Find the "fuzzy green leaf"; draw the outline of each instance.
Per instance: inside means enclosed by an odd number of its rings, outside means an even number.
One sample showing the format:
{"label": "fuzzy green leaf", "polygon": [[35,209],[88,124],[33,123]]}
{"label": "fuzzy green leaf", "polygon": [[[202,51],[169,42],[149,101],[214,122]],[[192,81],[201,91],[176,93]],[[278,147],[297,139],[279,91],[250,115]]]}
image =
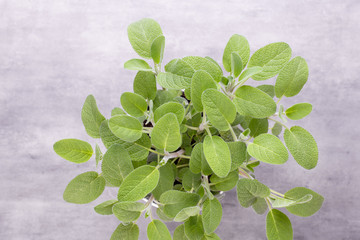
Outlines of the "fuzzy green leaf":
{"label": "fuzzy green leaf", "polygon": [[246,70],[242,72],[238,80],[240,82],[244,82],[246,81],[253,76],[261,72],[263,68],[258,66],[254,66],[256,67],[251,67],[246,69]]}
{"label": "fuzzy green leaf", "polygon": [[225,178],[221,178],[215,175],[213,175],[210,177],[211,185],[211,189],[217,191],[229,191],[235,187],[239,179],[238,172],[236,171],[232,171],[234,172],[230,172]]}
{"label": "fuzzy green leaf", "polygon": [[260,85],[255,88],[257,88],[266,93],[272,98],[274,98],[275,94],[275,87],[273,85],[265,84],[264,85]]}
{"label": "fuzzy green leaf", "polygon": [[124,147],[119,144],[113,144],[108,150],[105,154],[103,161],[101,166],[103,175],[107,182],[114,186],[119,186],[127,175],[134,170],[130,157],[128,153],[124,148]]}
{"label": "fuzzy green leaf", "polygon": [[151,58],[151,47],[154,40],[158,37],[163,35],[160,25],[154,20],[149,18],[145,18],[140,20],[129,25],[127,31],[129,40],[133,48],[137,53],[140,56],[144,58]]}
{"label": "fuzzy green leaf", "polygon": [[182,104],[174,102],[170,102],[166,103],[157,108],[155,112],[154,113],[154,119],[155,123],[158,122],[158,121],[160,118],[168,113],[174,113],[176,116],[179,123],[179,124],[183,121],[185,113],[185,110]]}
{"label": "fuzzy green leaf", "polygon": [[155,199],[159,200],[161,195],[165,192],[172,189],[174,184],[175,179],[175,175],[172,167],[170,163],[168,161],[168,163],[164,165],[159,168],[160,176],[158,185],[156,187],[152,192],[153,196],[154,194]]}
{"label": "fuzzy green leaf", "polygon": [[241,64],[245,67],[249,59],[250,53],[250,47],[248,42],[246,38],[240,35],[236,34],[235,34],[233,35],[232,35],[227,44],[224,50],[222,63],[223,62],[224,69],[228,72],[232,72],[231,63],[231,54],[234,52],[238,54],[241,58],[243,64]]}
{"label": "fuzzy green leaf", "polygon": [[243,65],[242,60],[239,54],[235,52],[231,53],[231,70],[233,74],[234,78],[237,78],[240,74],[243,69]]}
{"label": "fuzzy green leaf", "polygon": [[192,172],[196,174],[201,172],[202,173],[205,175],[209,175],[213,172],[212,171],[205,158],[205,156],[203,153],[203,143],[197,143],[194,147],[191,153],[191,158],[189,163],[189,167]]}
{"label": "fuzzy green leaf", "polygon": [[92,202],[100,196],[104,190],[105,186],[105,179],[101,176],[99,176],[97,172],[92,171],[86,172],[79,175],[70,181],[65,190],[63,196],[64,200],[71,203],[80,204],[84,204]]}
{"label": "fuzzy green leaf", "polygon": [[98,166],[98,163],[102,160],[103,156],[103,155],[99,146],[97,145],[99,144],[96,144],[95,149],[95,156],[96,166]]}
{"label": "fuzzy green leaf", "polygon": [[162,72],[158,74],[157,79],[158,84],[164,88],[168,89],[172,89],[179,90],[189,88],[191,84],[191,78],[188,78],[171,73],[167,72]]}
{"label": "fuzzy green leaf", "polygon": [[159,64],[162,62],[163,58],[164,51],[165,47],[165,37],[163,36],[159,36],[152,42],[151,49],[151,56],[154,62],[154,63]]}
{"label": "fuzzy green leaf", "polygon": [[113,213],[112,208],[114,204],[118,202],[117,200],[108,200],[94,207],[95,212],[102,215],[112,215]]}
{"label": "fuzzy green leaf", "polygon": [[204,230],[201,216],[192,216],[194,217],[190,217],[184,224],[185,228],[185,233],[188,238],[192,240],[200,240],[203,238],[204,234]]}
{"label": "fuzzy green leaf", "polygon": [[152,67],[145,61],[141,59],[133,59],[126,61],[124,64],[124,68],[129,70],[144,71],[153,71]]}
{"label": "fuzzy green leaf", "polygon": [[178,226],[175,230],[173,236],[173,240],[189,240],[189,239],[185,234],[185,228],[184,224],[182,224]]}
{"label": "fuzzy green leaf", "polygon": [[223,74],[221,69],[218,68],[217,64],[210,60],[202,57],[194,56],[190,56],[182,58],[182,60],[192,67],[194,70],[195,71],[203,70],[210,74],[213,79],[217,82],[220,82]]}
{"label": "fuzzy green leaf", "polygon": [[299,204],[302,204],[311,201],[313,196],[311,194],[307,194],[302,197],[298,199],[290,200],[292,199],[277,197],[272,197],[276,199],[272,200],[271,201],[272,207],[275,208],[280,208],[287,207]]}
{"label": "fuzzy green leaf", "polygon": [[134,80],[133,87],[134,93],[136,93],[140,95],[146,99],[153,100],[155,99],[156,95],[156,91],[157,91],[155,74],[151,72],[149,72],[139,71],[136,75]]}
{"label": "fuzzy green leaf", "polygon": [[206,234],[210,234],[216,230],[216,229],[219,225],[221,221],[222,215],[222,208],[221,204],[217,198],[213,198],[212,200],[208,199],[204,202],[203,206],[202,215],[202,219],[204,230]]}
{"label": "fuzzy green leaf", "polygon": [[170,152],[174,151],[180,147],[182,141],[180,132],[180,128],[177,117],[174,113],[167,113],[167,114],[160,118],[156,124],[155,125],[151,133],[151,141],[152,143],[156,148]]}
{"label": "fuzzy green leaf", "polygon": [[270,194],[270,189],[265,185],[261,183],[255,179],[249,179],[243,178],[238,181],[237,186],[237,195],[239,203],[244,207],[247,208],[254,204],[256,200],[258,197],[263,198],[268,197]]}
{"label": "fuzzy green leaf", "polygon": [[269,132],[268,131],[268,119],[266,118],[259,119],[254,118],[250,121],[249,128],[251,132],[250,131],[250,136],[255,137],[256,137],[261,134]]}
{"label": "fuzzy green leaf", "polygon": [[195,206],[191,207],[184,208],[175,216],[174,221],[177,222],[182,222],[186,221],[189,217],[194,216],[199,214],[201,209],[200,208],[199,206]]}
{"label": "fuzzy green leaf", "polygon": [[183,192],[175,190],[170,190],[168,191],[163,193],[160,198],[160,202],[164,205],[163,208],[164,213],[169,217],[173,218],[183,209],[188,207],[192,207],[197,205],[200,199],[200,195],[193,193]]}
{"label": "fuzzy green leaf", "polygon": [[120,115],[126,115],[125,111],[118,107],[114,107],[116,108],[113,108],[111,112],[111,116]]}
{"label": "fuzzy green leaf", "polygon": [[265,47],[261,48],[255,52],[252,56],[249,61],[248,67],[259,66],[263,68],[261,72],[251,77],[255,80],[262,81],[273,77],[280,72],[280,71],[291,58],[291,49],[287,43],[281,42],[275,42],[277,43],[272,43],[265,46]]}
{"label": "fuzzy green leaf", "polygon": [[256,118],[263,118],[271,116],[276,112],[276,104],[270,96],[259,89],[249,86],[242,86],[236,90],[235,95],[234,102],[237,111],[240,115],[253,117]]}
{"label": "fuzzy green leaf", "polygon": [[232,171],[236,169],[246,160],[247,156],[246,145],[244,142],[238,141],[236,142],[227,142],[227,144],[229,148],[231,156],[231,170],[229,171]]}
{"label": "fuzzy green leaf", "polygon": [[110,240],[120,240],[118,239],[125,240],[138,240],[139,236],[139,227],[135,224],[133,223],[125,224],[121,223],[116,229],[112,235]]}
{"label": "fuzzy green leaf", "polygon": [[276,122],[272,128],[272,134],[276,136],[280,135],[280,134],[282,131],[282,126],[281,124]]}
{"label": "fuzzy green leaf", "polygon": [[88,135],[94,138],[98,138],[100,137],[99,133],[99,129],[102,122],[105,118],[99,111],[97,106],[96,101],[93,95],[89,95],[86,99],[81,112],[81,118],[83,123],[85,127],[85,129]]}
{"label": "fuzzy green leaf", "polygon": [[172,238],[170,233],[167,227],[162,221],[156,219],[149,223],[147,230],[147,235],[149,240],[171,240]]}
{"label": "fuzzy green leaf", "polygon": [[230,123],[234,122],[236,115],[236,110],[235,106],[229,98],[222,93],[215,89],[206,89],[202,94],[201,98],[204,109],[212,125],[221,131],[225,131],[229,130]]}
{"label": "fuzzy green leaf", "polygon": [[292,240],[293,238],[293,232],[291,223],[289,219],[285,214],[280,211],[276,209],[272,209],[267,215],[266,220],[266,233],[268,240]]}
{"label": "fuzzy green leaf", "polygon": [[317,164],[318,160],[318,148],[315,140],[310,133],[303,128],[298,126],[293,126],[290,130],[286,129],[284,133],[284,139],[287,147],[292,155],[299,165],[309,170],[314,168]]}
{"label": "fuzzy green leaf", "polygon": [[203,111],[203,107],[201,99],[202,97],[202,93],[207,89],[217,89],[217,87],[216,83],[209,73],[206,72],[202,70],[195,72],[192,78],[191,83],[191,98],[193,105],[196,110],[200,112]]}
{"label": "fuzzy green leaf", "polygon": [[140,95],[135,93],[130,92],[126,92],[122,94],[120,99],[123,109],[130,115],[135,117],[139,117],[143,116],[145,111],[146,111],[148,106],[146,101],[143,96]]}
{"label": "fuzzy green leaf", "polygon": [[145,165],[135,169],[129,174],[123,181],[119,189],[118,194],[118,201],[137,201],[143,198],[149,193],[154,190],[158,183],[159,179],[159,171],[154,166]]}
{"label": "fuzzy green leaf", "polygon": [[312,109],[312,105],[309,103],[299,103],[292,106],[285,111],[286,116],[291,119],[294,120],[299,120],[305,117],[311,113]]}
{"label": "fuzzy green leaf", "polygon": [[297,187],[292,189],[285,193],[285,197],[291,199],[298,200],[303,198],[307,195],[311,195],[312,196],[311,200],[307,202],[286,207],[287,210],[291,213],[298,216],[305,217],[311,216],[317,212],[322,206],[324,199],[321,195],[309,189],[302,187]]}
{"label": "fuzzy green leaf", "polygon": [[230,151],[226,143],[223,139],[218,136],[206,136],[203,143],[203,149],[205,157],[210,167],[217,176],[222,177],[226,177],[228,174],[230,170],[231,166],[231,158]]}
{"label": "fuzzy green leaf", "polygon": [[182,180],[182,184],[185,190],[190,192],[196,190],[197,190],[201,183],[201,175],[200,173],[196,174],[192,173],[189,168],[184,174]]}
{"label": "fuzzy green leaf", "polygon": [[281,164],[285,163],[288,159],[288,152],[287,150],[281,141],[276,136],[269,134],[261,134],[255,138],[253,142],[248,144],[247,150],[250,155],[256,159],[263,162],[271,164]]}
{"label": "fuzzy green leaf", "polygon": [[300,57],[296,57],[290,61],[280,72],[276,80],[275,89],[276,97],[280,98],[281,96],[291,97],[296,95],[300,92],[304,85],[307,81],[309,72],[308,67],[306,61]]}
{"label": "fuzzy green leaf", "polygon": [[112,210],[114,214],[120,221],[125,222],[129,222],[136,221],[140,216],[145,207],[143,203],[137,202],[119,202],[115,204],[114,203]]}
{"label": "fuzzy green leaf", "polygon": [[54,151],[61,157],[69,161],[76,163],[83,163],[88,161],[91,157],[93,153],[93,150],[90,144],[84,141],[76,139],[64,139],[55,143],[53,146]]}
{"label": "fuzzy green leaf", "polygon": [[253,203],[252,207],[257,214],[261,215],[265,213],[267,211],[268,207],[266,202],[264,198],[256,198],[255,202]]}
{"label": "fuzzy green leaf", "polygon": [[108,123],[109,128],[114,135],[124,141],[131,142],[133,142],[141,138],[142,134],[142,126],[138,119],[135,118],[130,116],[122,115],[117,115],[112,117],[111,117]]}

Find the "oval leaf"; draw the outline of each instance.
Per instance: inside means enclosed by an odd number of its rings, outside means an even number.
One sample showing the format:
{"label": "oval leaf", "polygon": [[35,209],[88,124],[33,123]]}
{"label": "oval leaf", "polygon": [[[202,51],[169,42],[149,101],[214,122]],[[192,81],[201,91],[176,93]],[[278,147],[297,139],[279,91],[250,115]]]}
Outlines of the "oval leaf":
{"label": "oval leaf", "polygon": [[211,75],[204,71],[200,70],[200,71],[195,72],[192,78],[191,83],[191,100],[195,109],[195,110],[200,112],[203,111],[203,107],[201,99],[202,95],[203,92],[207,89],[217,89],[217,87],[216,83],[212,77],[211,76]]}
{"label": "oval leaf", "polygon": [[139,238],[139,228],[136,224],[132,223],[125,224],[121,223],[116,229],[112,235],[110,240],[120,240],[118,239],[125,240],[138,240]]}
{"label": "oval leaf", "polygon": [[222,63],[223,62],[224,69],[228,72],[232,72],[231,63],[231,54],[234,52],[238,54],[241,58],[244,67],[247,63],[249,59],[250,53],[250,49],[249,44],[246,38],[240,35],[236,34],[233,35],[232,35],[227,44],[224,50]]}
{"label": "oval leaf", "polygon": [[146,100],[140,95],[135,93],[127,92],[126,92],[121,95],[121,100],[120,98],[121,104],[122,106],[125,111],[132,116],[136,117],[140,117],[144,115],[144,113],[147,109],[148,106]]}
{"label": "oval leaf", "polygon": [[142,134],[142,126],[138,119],[135,118],[130,116],[122,115],[117,115],[115,116],[110,118],[109,122],[108,123],[109,128],[114,135],[124,141],[131,142],[133,142],[141,138]]}
{"label": "oval leaf", "polygon": [[172,165],[168,162],[168,163],[164,165],[159,168],[160,175],[159,182],[155,189],[152,192],[153,196],[154,194],[155,199],[159,200],[161,195],[165,192],[172,189],[174,184],[175,178],[175,176]]}
{"label": "oval leaf", "polygon": [[144,97],[145,99],[154,100],[156,96],[156,91],[157,91],[155,74],[151,72],[149,72],[139,71],[136,75],[134,80],[133,87],[134,92]]}
{"label": "oval leaf", "polygon": [[153,71],[153,70],[147,62],[141,59],[131,59],[124,63],[124,68],[129,70],[144,71]]}
{"label": "oval leaf", "polygon": [[163,36],[158,36],[153,42],[151,46],[151,56],[153,60],[156,64],[158,64],[162,62],[165,46],[165,37]]}
{"label": "oval leaf", "polygon": [[305,117],[311,113],[312,109],[312,105],[309,103],[299,103],[292,106],[285,111],[286,116],[291,119],[294,120],[299,120]]}
{"label": "oval leaf", "polygon": [[221,221],[222,215],[222,208],[221,204],[217,198],[213,198],[212,200],[209,199],[205,200],[204,205],[203,203],[202,219],[204,230],[206,234],[210,234],[216,230],[216,229],[219,225]]}
{"label": "oval leaf", "polygon": [[237,78],[240,74],[243,69],[243,65],[242,60],[238,53],[234,52],[232,53],[231,54],[231,70],[233,74],[234,78]]}
{"label": "oval leaf", "polygon": [[256,137],[261,134],[269,132],[268,131],[268,119],[266,118],[259,119],[253,118],[250,122],[249,126],[250,132],[250,136],[255,137]]}
{"label": "oval leaf", "polygon": [[190,160],[189,167],[192,172],[196,174],[201,172],[202,173],[205,175],[209,175],[213,172],[207,162],[203,153],[203,143],[197,143],[194,147],[191,153],[191,156]]}
{"label": "oval leaf", "polygon": [[157,79],[158,84],[164,88],[169,89],[179,90],[189,88],[191,84],[191,78],[188,78],[171,73],[167,72],[163,72],[159,73],[156,79]]}
{"label": "oval leaf", "polygon": [[136,221],[140,216],[145,207],[143,203],[137,202],[119,202],[115,204],[114,203],[112,210],[114,214],[120,221],[125,222],[129,222]]}
{"label": "oval leaf", "polygon": [[300,204],[298,204],[291,206],[285,208],[291,213],[298,216],[305,217],[311,216],[317,212],[322,206],[324,199],[321,195],[309,189],[302,187],[297,187],[292,189],[285,193],[285,197],[288,198],[296,200],[302,199],[303,197],[307,195],[311,195],[312,197],[310,201]]}
{"label": "oval leaf", "polygon": [[188,207],[192,207],[197,205],[200,199],[200,197],[198,194],[173,190],[169,190],[161,195],[160,200],[161,204],[163,204],[163,211],[168,217],[173,218],[183,209]]}
{"label": "oval leaf", "polygon": [[154,113],[154,119],[155,123],[163,116],[167,114],[168,113],[174,113],[176,116],[179,123],[179,124],[183,121],[185,113],[185,110],[182,104],[174,102],[169,102],[167,103],[166,103],[157,108],[155,112]]}
{"label": "oval leaf", "polygon": [[185,229],[184,224],[182,224],[178,226],[175,230],[173,236],[173,240],[189,240],[189,239],[185,234]]}
{"label": "oval leaf", "polygon": [[93,150],[90,144],[84,141],[76,139],[64,139],[55,143],[53,146],[54,151],[61,157],[69,161],[76,163],[80,163],[87,162],[91,157],[93,153]]}
{"label": "oval leaf", "polygon": [[266,220],[266,233],[268,240],[292,240],[293,238],[293,232],[291,223],[289,219],[285,214],[280,211],[276,209],[272,209],[267,215]]}
{"label": "oval leaf", "polygon": [[261,72],[262,71],[262,67],[255,66],[255,67],[248,68],[244,71],[241,74],[238,80],[240,83],[241,81],[241,83],[246,81],[254,75],[255,75]]}
{"label": "oval leaf", "polygon": [[221,69],[219,68],[218,68],[217,64],[210,60],[202,57],[194,56],[190,56],[182,58],[182,60],[192,67],[195,70],[193,71],[203,70],[210,74],[213,79],[217,82],[220,82],[223,74]]}
{"label": "oval leaf", "polygon": [[147,230],[147,235],[149,240],[171,240],[172,238],[170,233],[167,227],[162,221],[156,219],[149,223]]}
{"label": "oval leaf", "polygon": [[231,170],[229,171],[232,171],[238,168],[247,158],[246,144],[244,142],[238,141],[236,142],[227,142],[227,144],[229,148],[231,156]]}
{"label": "oval leaf", "polygon": [[195,206],[191,207],[184,208],[175,216],[174,221],[177,222],[182,222],[186,221],[189,217],[194,216],[199,214],[201,209],[200,208],[199,206]]}
{"label": "oval leaf", "polygon": [[237,195],[239,203],[244,207],[247,208],[254,204],[258,197],[263,198],[268,197],[270,194],[270,189],[265,185],[261,183],[255,179],[249,179],[243,178],[238,181],[237,186]]}
{"label": "oval leaf", "polygon": [[94,138],[100,138],[99,129],[101,124],[105,119],[105,118],[99,111],[97,106],[96,101],[93,95],[89,95],[86,99],[81,112],[81,118],[83,123],[85,127],[85,129],[89,136],[93,137]]}
{"label": "oval leaf", "polygon": [[201,240],[204,236],[204,231],[203,227],[202,220],[201,216],[192,216],[194,217],[190,217],[184,224],[185,228],[185,233],[188,238],[192,240]]}
{"label": "oval leaf", "polygon": [[217,191],[229,191],[235,187],[239,179],[239,176],[237,171],[232,171],[234,172],[230,172],[225,178],[221,178],[215,175],[213,175],[210,177],[211,185],[211,189]]}
{"label": "oval leaf", "polygon": [[299,165],[309,170],[314,168],[317,164],[318,160],[318,150],[317,145],[315,140],[310,133],[303,128],[298,126],[293,126],[290,130],[286,129],[284,133],[284,139],[287,147],[292,155]]}
{"label": "oval leaf", "polygon": [[108,200],[94,207],[95,212],[102,215],[109,215],[113,214],[112,208],[114,204],[118,202],[117,200]]}

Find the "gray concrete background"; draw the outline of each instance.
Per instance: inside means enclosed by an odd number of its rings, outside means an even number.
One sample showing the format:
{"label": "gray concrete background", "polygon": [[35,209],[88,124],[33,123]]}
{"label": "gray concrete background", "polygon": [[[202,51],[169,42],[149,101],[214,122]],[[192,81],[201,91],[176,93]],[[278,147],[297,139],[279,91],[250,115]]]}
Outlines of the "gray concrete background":
{"label": "gray concrete background", "polygon": [[[92,141],[86,134],[81,122],[80,113],[83,102],[88,94],[94,95],[102,112],[108,117],[112,108],[120,105],[119,100],[121,92],[132,90],[132,79],[136,73],[122,69],[124,61],[137,56],[127,40],[126,27],[130,23],[144,17],[152,17],[160,23],[166,36],[165,63],[170,59],[190,55],[211,56],[221,62],[222,52],[229,37],[236,32],[248,38],[253,52],[260,47],[275,41],[285,41],[292,47],[294,56],[299,55],[306,59],[310,68],[310,77],[301,94],[283,103],[288,106],[294,103],[307,101],[313,103],[314,109],[311,115],[298,123],[310,131],[318,141],[320,156],[318,167],[311,171],[304,170],[291,159],[282,166],[262,165],[257,172],[258,178],[281,192],[297,186],[308,187],[324,195],[326,200],[321,211],[309,218],[292,217],[295,240],[329,239],[340,240],[360,239],[359,194],[360,181],[358,152],[360,131],[358,126],[360,94],[359,72],[360,38],[359,33],[360,3],[356,0],[253,1],[249,0],[237,1],[164,1],[127,1],[113,0],[103,1],[1,0],[0,5],[0,222],[0,240],[86,239],[91,240],[108,239],[118,223],[114,216],[101,216],[94,213],[92,207],[115,194],[107,190],[102,198],[88,205],[72,205],[62,201],[62,193],[68,182],[76,175],[95,168],[94,160],[79,166],[61,159],[52,150],[53,143],[59,139],[72,137]],[[234,192],[228,192],[224,201],[224,218],[217,232],[224,240],[239,239],[265,239],[265,218],[239,206]],[[146,221],[140,219],[141,239],[146,239],[145,234]]]}

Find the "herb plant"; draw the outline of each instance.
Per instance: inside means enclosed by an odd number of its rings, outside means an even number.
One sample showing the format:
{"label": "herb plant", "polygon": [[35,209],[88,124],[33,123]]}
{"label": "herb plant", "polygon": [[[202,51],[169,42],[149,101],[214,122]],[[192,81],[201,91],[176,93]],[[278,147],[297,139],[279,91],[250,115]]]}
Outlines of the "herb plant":
{"label": "herb plant", "polygon": [[[131,59],[124,64],[124,68],[137,71],[133,86],[134,92],[124,92],[120,98],[122,108],[116,107],[112,110],[110,119],[106,119],[99,111],[94,97],[90,94],[86,99],[80,115],[88,135],[96,139],[100,138],[107,151],[103,154],[97,143],[94,150],[89,143],[76,139],[63,139],[54,144],[54,151],[63,158],[74,163],[87,162],[95,152],[95,165],[101,164],[100,174],[96,171],[86,172],[75,177],[66,187],[63,197],[66,202],[81,204],[92,202],[100,196],[106,187],[118,188],[117,199],[111,199],[96,206],[94,211],[103,215],[115,215],[121,222],[110,239],[139,239],[139,229],[135,221],[143,214],[152,219],[146,230],[149,240],[171,240],[172,236],[164,222],[173,221],[181,223],[173,234],[173,240],[188,239],[192,240],[221,239],[214,232],[221,222],[222,214],[221,196],[235,187],[240,206],[247,208],[252,207],[257,214],[266,214],[266,232],[268,240],[293,240],[293,231],[289,218],[279,209],[285,208],[292,214],[303,217],[311,216],[321,208],[323,197],[312,190],[302,187],[297,187],[281,194],[255,179],[255,168],[261,164],[284,164],[289,158],[289,152],[300,166],[309,170],[317,166],[318,156],[317,144],[311,134],[300,126],[287,127],[287,119],[296,120],[302,119],[312,111],[312,105],[308,103],[298,103],[286,109],[280,103],[283,98],[296,96],[308,80],[308,65],[302,57],[291,58],[292,51],[288,44],[281,42],[272,43],[258,50],[250,57],[250,47],[245,37],[236,34],[231,37],[225,47],[222,62],[225,73],[217,62],[209,57],[190,56],[171,60],[162,68],[165,39],[158,23],[151,19],[143,19],[128,26],[129,41],[138,55],[153,62],[153,67],[144,59]],[[255,87],[246,84],[252,81],[263,81],[277,76],[275,85],[266,84]]]}

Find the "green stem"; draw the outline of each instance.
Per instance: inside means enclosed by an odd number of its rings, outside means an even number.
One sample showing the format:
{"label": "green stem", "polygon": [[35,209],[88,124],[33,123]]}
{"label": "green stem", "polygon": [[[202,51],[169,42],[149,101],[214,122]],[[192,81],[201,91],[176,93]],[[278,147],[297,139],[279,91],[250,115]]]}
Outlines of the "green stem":
{"label": "green stem", "polygon": [[272,210],[272,208],[269,198],[265,198],[265,200],[267,204],[270,211]]}
{"label": "green stem", "polygon": [[229,129],[233,138],[234,142],[238,141],[237,137],[231,125],[229,124],[231,123],[228,123],[229,127]]}
{"label": "green stem", "polygon": [[191,126],[185,124],[186,127],[190,129],[198,131],[199,129],[199,128]]}
{"label": "green stem", "polygon": [[180,158],[191,159],[191,157],[189,156],[183,155],[179,155]]}
{"label": "green stem", "polygon": [[271,192],[282,197],[283,198],[285,198],[285,195],[278,192],[272,189],[270,189]]}
{"label": "green stem", "polygon": [[185,164],[181,165],[177,165],[176,168],[179,168],[189,166],[189,164]]}
{"label": "green stem", "polygon": [[289,129],[286,125],[279,121],[272,118],[268,117],[268,119],[275,122],[280,124],[281,125],[285,128],[289,130]]}

